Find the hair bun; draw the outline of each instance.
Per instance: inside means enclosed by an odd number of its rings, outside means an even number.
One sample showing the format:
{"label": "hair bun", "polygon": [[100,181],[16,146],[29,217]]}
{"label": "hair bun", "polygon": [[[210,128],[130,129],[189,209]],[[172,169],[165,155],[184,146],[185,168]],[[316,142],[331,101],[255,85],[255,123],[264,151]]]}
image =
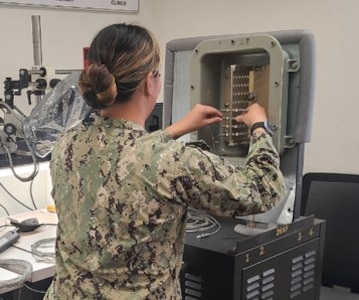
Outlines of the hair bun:
{"label": "hair bun", "polygon": [[117,87],[114,75],[109,71],[106,65],[90,64],[87,69],[83,70],[79,80],[79,86],[82,93],[89,105],[95,108],[102,108],[113,104],[117,96]]}

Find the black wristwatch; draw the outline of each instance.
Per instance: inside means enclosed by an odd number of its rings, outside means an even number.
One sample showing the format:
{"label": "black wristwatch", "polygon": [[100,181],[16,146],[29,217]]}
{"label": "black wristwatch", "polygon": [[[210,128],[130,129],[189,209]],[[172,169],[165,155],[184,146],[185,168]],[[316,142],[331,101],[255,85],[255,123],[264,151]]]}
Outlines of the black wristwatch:
{"label": "black wristwatch", "polygon": [[251,135],[252,135],[255,129],[260,128],[264,128],[268,134],[272,136],[273,134],[273,130],[272,126],[267,122],[269,121],[266,121],[262,122],[258,122],[253,124],[251,128]]}

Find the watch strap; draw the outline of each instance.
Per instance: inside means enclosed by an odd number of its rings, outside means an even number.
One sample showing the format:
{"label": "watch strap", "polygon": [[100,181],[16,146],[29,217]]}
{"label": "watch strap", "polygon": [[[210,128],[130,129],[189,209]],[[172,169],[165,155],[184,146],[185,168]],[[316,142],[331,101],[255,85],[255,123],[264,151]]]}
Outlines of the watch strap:
{"label": "watch strap", "polygon": [[273,135],[273,131],[271,130],[270,126],[267,121],[263,122],[257,122],[253,124],[250,130],[252,136],[254,131],[254,130],[258,128],[264,128],[268,134],[272,136]]}

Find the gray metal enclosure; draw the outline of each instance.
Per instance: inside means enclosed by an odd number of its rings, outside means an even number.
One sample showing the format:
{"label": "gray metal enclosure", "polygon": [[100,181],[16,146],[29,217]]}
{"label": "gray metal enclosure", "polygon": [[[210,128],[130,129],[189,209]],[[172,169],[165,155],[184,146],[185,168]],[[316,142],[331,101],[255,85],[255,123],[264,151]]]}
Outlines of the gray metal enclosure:
{"label": "gray metal enclosure", "polygon": [[163,115],[163,126],[165,127],[180,119],[197,103],[212,105],[224,113],[224,121],[184,137],[185,141],[203,140],[211,147],[211,151],[228,159],[237,164],[243,163],[248,150],[249,141],[248,128],[244,125],[233,122],[233,117],[248,106],[252,101],[256,101],[265,107],[268,114],[269,121],[274,127],[273,141],[281,156],[281,168],[285,177],[288,193],[285,200],[274,209],[266,213],[255,216],[256,221],[268,223],[284,224],[292,222],[300,213],[301,186],[303,169],[304,145],[310,141],[314,98],[315,72],[315,46],[313,34],[306,30],[291,30],[261,33],[195,37],[172,40],[166,46]]}

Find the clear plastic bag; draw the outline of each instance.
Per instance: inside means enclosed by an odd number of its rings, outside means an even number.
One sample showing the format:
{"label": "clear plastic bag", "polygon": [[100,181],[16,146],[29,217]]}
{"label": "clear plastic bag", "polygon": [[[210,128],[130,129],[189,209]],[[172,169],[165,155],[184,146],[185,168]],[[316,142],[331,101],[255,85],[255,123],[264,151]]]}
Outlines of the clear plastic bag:
{"label": "clear plastic bag", "polygon": [[73,72],[58,83],[53,90],[47,93],[33,109],[28,117],[26,117],[23,124],[25,137],[29,146],[36,156],[43,158],[47,156],[52,150],[54,144],[58,139],[62,133],[78,124],[89,114],[92,109],[85,101],[81,95],[77,83],[80,72]]}

